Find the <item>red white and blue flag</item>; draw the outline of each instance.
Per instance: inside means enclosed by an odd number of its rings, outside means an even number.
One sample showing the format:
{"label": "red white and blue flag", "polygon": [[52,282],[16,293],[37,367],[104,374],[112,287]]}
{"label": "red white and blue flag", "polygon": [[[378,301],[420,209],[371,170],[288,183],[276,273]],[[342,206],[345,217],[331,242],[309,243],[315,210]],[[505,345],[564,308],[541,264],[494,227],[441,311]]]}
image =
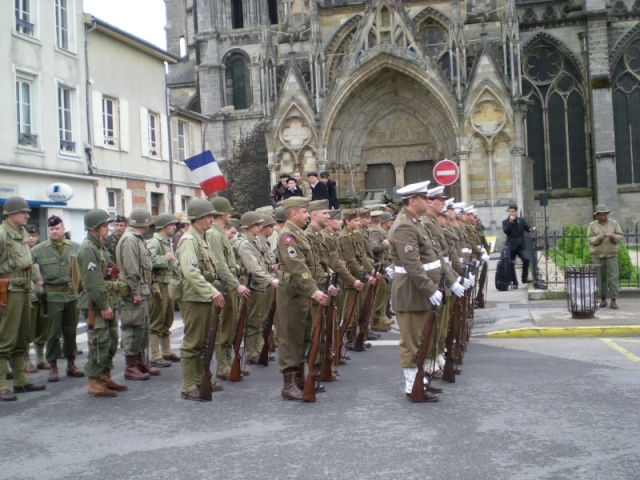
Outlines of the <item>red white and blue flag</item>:
{"label": "red white and blue flag", "polygon": [[225,178],[220,169],[212,153],[209,150],[195,156],[189,158],[184,161],[190,170],[192,179],[200,185],[205,195],[209,195],[215,192],[222,190],[227,189],[228,185]]}

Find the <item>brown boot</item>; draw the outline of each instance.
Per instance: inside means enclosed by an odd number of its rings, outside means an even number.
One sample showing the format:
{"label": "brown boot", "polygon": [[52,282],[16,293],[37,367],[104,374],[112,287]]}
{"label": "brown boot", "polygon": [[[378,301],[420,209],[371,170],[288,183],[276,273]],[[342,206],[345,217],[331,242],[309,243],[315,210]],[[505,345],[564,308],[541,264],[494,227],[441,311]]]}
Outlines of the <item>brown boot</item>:
{"label": "brown boot", "polygon": [[137,366],[140,371],[149,375],[153,376],[157,376],[161,373],[159,369],[148,365],[144,362],[142,357],[142,353],[137,354],[137,362],[138,362]]}
{"label": "brown boot", "polygon": [[89,377],[88,382],[88,394],[95,397],[113,397],[117,396],[117,392],[108,388],[102,383],[100,382],[98,378]]}
{"label": "brown boot", "polygon": [[67,359],[67,363],[66,376],[69,377],[76,377],[74,378],[84,377],[84,373],[79,369],[75,366],[75,357],[68,357]]}
{"label": "brown boot", "polygon": [[125,355],[126,363],[126,368],[124,374],[124,378],[128,380],[149,380],[149,374],[141,371],[138,367],[138,355]]}
{"label": "brown boot", "polygon": [[296,384],[296,372],[290,372],[288,373],[283,373],[284,385],[281,391],[281,396],[286,399],[291,400],[302,400],[302,392]]}
{"label": "brown boot", "polygon": [[50,363],[50,367],[48,377],[48,382],[58,382],[59,378],[57,366],[57,362],[58,361],[54,360]]}
{"label": "brown boot", "polygon": [[616,299],[614,298],[612,298],[610,305],[611,308],[616,310],[620,308],[619,307],[616,302]]}
{"label": "brown boot", "polygon": [[116,383],[111,377],[110,371],[108,369],[104,369],[103,373],[99,378],[100,383],[109,389],[116,391],[124,391],[129,390],[127,386]]}

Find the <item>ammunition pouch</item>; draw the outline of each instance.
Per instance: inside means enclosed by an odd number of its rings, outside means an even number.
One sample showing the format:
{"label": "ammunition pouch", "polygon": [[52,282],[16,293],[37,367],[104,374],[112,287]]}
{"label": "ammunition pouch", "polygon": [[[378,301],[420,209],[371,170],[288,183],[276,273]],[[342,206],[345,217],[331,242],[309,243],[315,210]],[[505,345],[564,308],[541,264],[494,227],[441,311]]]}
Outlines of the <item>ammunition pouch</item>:
{"label": "ammunition pouch", "polygon": [[182,298],[184,277],[180,268],[177,268],[174,276],[170,280],[168,288],[169,294],[172,300],[178,301]]}
{"label": "ammunition pouch", "polygon": [[70,294],[74,294],[74,286],[72,282],[64,284],[46,284],[43,286],[44,292],[64,292]]}
{"label": "ammunition pouch", "polygon": [[279,282],[283,285],[290,285],[292,280],[292,277],[290,273],[286,272],[279,272],[278,276],[279,280]]}
{"label": "ammunition pouch", "polygon": [[0,279],[0,307],[7,307],[8,305],[8,295],[10,280],[8,279]]}

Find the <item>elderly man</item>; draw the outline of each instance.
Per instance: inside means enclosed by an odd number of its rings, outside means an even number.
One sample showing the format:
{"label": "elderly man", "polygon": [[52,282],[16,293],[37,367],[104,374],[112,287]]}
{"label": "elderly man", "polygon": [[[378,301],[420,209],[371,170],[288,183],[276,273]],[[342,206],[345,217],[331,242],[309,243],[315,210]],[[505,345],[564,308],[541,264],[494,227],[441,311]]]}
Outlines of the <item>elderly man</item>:
{"label": "elderly man", "polygon": [[618,255],[619,243],[625,238],[618,222],[608,218],[610,210],[605,204],[599,204],[594,213],[597,219],[589,224],[587,236],[593,263],[599,265],[597,276],[597,285],[601,299],[600,308],[607,308],[607,298],[611,299],[611,309],[619,309],[616,301],[619,291],[619,270]]}

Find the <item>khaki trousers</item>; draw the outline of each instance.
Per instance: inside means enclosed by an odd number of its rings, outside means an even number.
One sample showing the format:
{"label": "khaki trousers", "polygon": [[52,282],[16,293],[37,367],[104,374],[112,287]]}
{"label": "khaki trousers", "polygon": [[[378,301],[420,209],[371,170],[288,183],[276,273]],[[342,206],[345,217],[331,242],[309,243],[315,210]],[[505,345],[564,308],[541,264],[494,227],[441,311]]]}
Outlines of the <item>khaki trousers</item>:
{"label": "khaki trousers", "polygon": [[[30,341],[31,330],[30,311],[31,305],[29,291],[20,292],[8,291],[8,307],[0,307],[0,364],[0,371],[7,371],[7,363],[11,364],[14,376],[13,386],[23,386],[29,383],[24,371],[24,357]],[[0,379],[0,391],[9,388],[4,375]]]}
{"label": "khaki trousers", "polygon": [[311,299],[305,295],[297,293],[295,289],[290,286],[280,284],[277,290],[278,320],[278,340],[279,354],[278,359],[280,372],[289,373],[298,369],[300,364],[305,361],[305,354],[309,345],[311,324],[310,311]]}
{"label": "khaki trousers", "polygon": [[424,333],[424,329],[427,322],[429,311],[404,312],[396,312],[396,318],[399,326],[401,338],[399,345],[400,366],[403,368],[417,368],[416,357]]}
{"label": "khaki trousers", "polygon": [[221,312],[219,325],[216,340],[216,346],[215,350],[217,365],[217,369],[216,373],[220,376],[230,372],[232,363],[233,351],[233,344],[235,339],[238,320],[238,299],[237,292],[234,290],[227,293],[225,299],[225,304]]}
{"label": "khaki trousers", "polygon": [[184,327],[184,336],[180,349],[181,365],[183,377],[181,391],[187,393],[196,388],[196,385],[199,384],[204,373],[204,369],[201,357],[210,325],[211,317],[214,307],[213,303],[209,302],[190,302],[180,301],[179,306],[183,317]]}

